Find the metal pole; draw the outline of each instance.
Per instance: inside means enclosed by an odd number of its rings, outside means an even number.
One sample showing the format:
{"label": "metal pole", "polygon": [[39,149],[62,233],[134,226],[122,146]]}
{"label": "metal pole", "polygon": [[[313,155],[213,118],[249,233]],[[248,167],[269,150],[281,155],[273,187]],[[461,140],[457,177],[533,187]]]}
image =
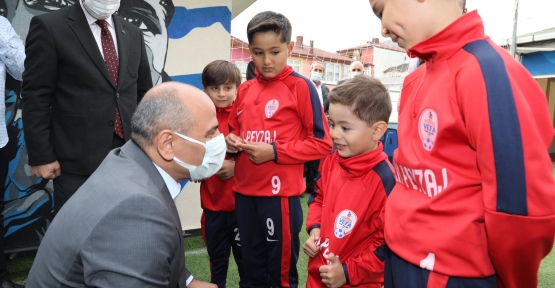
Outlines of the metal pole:
{"label": "metal pole", "polygon": [[512,38],[512,42],[510,48],[510,52],[514,59],[516,55],[516,46],[517,32],[517,28],[518,12],[519,0],[515,0],[515,4],[514,21],[513,33]]}

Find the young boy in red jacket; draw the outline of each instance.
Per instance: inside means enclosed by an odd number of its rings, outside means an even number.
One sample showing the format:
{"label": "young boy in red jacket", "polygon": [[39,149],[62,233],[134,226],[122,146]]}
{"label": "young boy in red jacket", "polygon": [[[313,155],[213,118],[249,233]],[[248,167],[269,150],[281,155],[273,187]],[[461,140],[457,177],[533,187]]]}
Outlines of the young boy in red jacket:
{"label": "young boy in red jacket", "polygon": [[337,148],[336,152],[326,158],[322,167],[315,191],[309,200],[309,208],[306,226],[310,236],[303,246],[303,250],[309,257],[307,287],[369,287],[381,288],[383,283],[385,250],[383,234],[382,212],[388,195],[395,184],[392,168],[379,140],[387,130],[387,124],[392,110],[390,97],[387,90],[379,80],[361,75],[342,83],[329,93],[329,112],[330,134]]}
{"label": "young boy in red jacket", "polygon": [[385,287],[536,287],[540,261],[552,250],[555,233],[555,186],[550,158],[547,152],[554,136],[553,121],[550,117],[545,94],[526,69],[484,34],[483,22],[476,11],[462,15],[458,0],[369,0],[374,12],[382,21],[382,33],[409,51],[408,56],[422,58],[426,63],[407,76],[404,82],[399,112],[399,145],[394,155],[397,184],[388,199],[385,211],[385,238],[390,251],[386,258]]}
{"label": "young boy in red jacket", "polygon": [[322,105],[317,92],[310,80],[295,72],[287,63],[287,58],[293,47],[291,40],[291,25],[288,19],[281,14],[269,11],[259,13],[252,18],[247,27],[249,47],[258,75],[255,79],[245,82],[239,87],[237,99],[233,105],[229,120],[232,130],[226,138],[229,152],[240,152],[237,157],[233,189],[236,193],[236,213],[241,235],[241,244],[243,252],[243,262],[249,287],[298,287],[298,276],[296,266],[300,245],[299,235],[303,220],[300,197],[305,189],[303,177],[304,162],[322,158],[331,152],[332,146]]}
{"label": "young boy in red jacket", "polygon": [[[235,197],[232,189],[235,161],[226,156],[221,169],[213,176],[201,182],[200,193],[203,212],[201,220],[201,227],[202,233],[210,260],[211,282],[215,284],[220,288],[225,288],[230,254],[232,250],[237,265],[240,278],[239,287],[246,287],[242,258],[241,247],[239,242],[240,236],[235,213]],[[235,100],[238,88],[241,83],[242,77],[238,68],[231,61],[217,60],[207,64],[202,73],[202,82],[204,89],[216,107],[218,126],[219,131],[226,137],[229,133],[228,120],[232,104]]]}

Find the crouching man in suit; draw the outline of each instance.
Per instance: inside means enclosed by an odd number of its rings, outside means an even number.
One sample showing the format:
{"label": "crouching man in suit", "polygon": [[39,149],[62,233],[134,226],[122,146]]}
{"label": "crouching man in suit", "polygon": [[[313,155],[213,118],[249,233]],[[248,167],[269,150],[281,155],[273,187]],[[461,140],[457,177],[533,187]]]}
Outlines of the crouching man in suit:
{"label": "crouching man in suit", "polygon": [[123,147],[112,150],[98,168],[61,209],[46,232],[39,248],[25,287],[215,287],[216,285],[195,280],[186,268],[181,223],[173,200],[181,190],[179,182],[194,174],[200,177],[209,177],[220,169],[225,155],[225,140],[218,130],[215,108],[209,98],[201,91],[191,86],[173,82],[158,85],[150,90],[139,104],[131,120],[131,139]]}

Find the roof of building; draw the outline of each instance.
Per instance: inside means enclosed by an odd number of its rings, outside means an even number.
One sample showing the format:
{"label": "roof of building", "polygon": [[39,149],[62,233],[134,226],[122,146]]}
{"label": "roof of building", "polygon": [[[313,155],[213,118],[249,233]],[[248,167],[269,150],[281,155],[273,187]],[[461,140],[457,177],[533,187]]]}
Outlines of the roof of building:
{"label": "roof of building", "polygon": [[330,52],[317,48],[302,44],[295,43],[291,56],[294,57],[311,58],[331,62],[341,62],[347,64],[349,64],[354,60],[352,59],[333,52]]}
{"label": "roof of building", "polygon": [[[295,43],[291,55],[292,57],[296,57],[309,58],[330,62],[339,62],[349,64],[354,60],[336,53],[327,51],[307,45],[300,43]],[[230,46],[233,48],[248,48],[248,43],[232,35],[231,34]]]}
{"label": "roof of building", "polygon": [[[555,27],[546,29],[526,34],[520,35],[516,37],[516,43],[518,48],[521,45],[525,46],[528,45],[535,45],[538,43],[551,43],[555,42]],[[512,38],[508,38],[510,39],[505,39],[500,41],[496,41],[496,44],[508,49],[512,42]]]}
{"label": "roof of building", "polygon": [[231,34],[230,45],[233,48],[248,48],[248,43],[232,35]]}
{"label": "roof of building", "polygon": [[408,70],[409,64],[407,63],[396,66],[392,66],[388,68],[383,72],[384,74],[390,72],[394,71],[401,72],[406,72]]}
{"label": "roof of building", "polygon": [[356,46],[336,51],[336,52],[340,54],[349,52],[354,50],[367,49],[372,48],[372,47],[390,50],[401,52],[405,53],[405,49],[401,48],[401,47],[378,43],[367,42],[366,44]]}

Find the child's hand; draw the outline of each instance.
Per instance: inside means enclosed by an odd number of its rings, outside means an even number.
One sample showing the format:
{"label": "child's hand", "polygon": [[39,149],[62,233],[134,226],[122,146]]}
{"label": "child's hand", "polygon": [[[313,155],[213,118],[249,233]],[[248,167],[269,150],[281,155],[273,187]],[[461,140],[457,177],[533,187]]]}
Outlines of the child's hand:
{"label": "child's hand", "polygon": [[246,152],[249,154],[249,158],[253,163],[258,164],[264,163],[268,161],[273,160],[275,156],[274,154],[274,150],[272,145],[260,142],[249,142],[251,143],[240,144],[236,144],[241,150]]}
{"label": "child's hand", "polygon": [[236,153],[240,151],[242,150],[236,145],[239,143],[245,143],[245,141],[241,138],[237,136],[232,133],[229,133],[225,138],[227,148],[227,152],[230,153]]}
{"label": "child's hand", "polygon": [[309,257],[314,258],[319,252],[320,248],[318,245],[318,243],[320,239],[320,228],[313,228],[311,231],[310,235],[306,242],[303,245],[303,250]]}
{"label": "child's hand", "polygon": [[224,160],[224,162],[221,168],[216,174],[219,177],[223,180],[229,179],[230,178],[234,176],[234,171],[235,161],[228,160]]}
{"label": "child's hand", "polygon": [[337,258],[333,253],[324,256],[324,258],[330,262],[332,262],[328,265],[323,265],[319,268],[321,279],[322,277],[322,283],[331,288],[340,287],[346,284],[346,279],[342,265],[340,261],[338,256]]}

